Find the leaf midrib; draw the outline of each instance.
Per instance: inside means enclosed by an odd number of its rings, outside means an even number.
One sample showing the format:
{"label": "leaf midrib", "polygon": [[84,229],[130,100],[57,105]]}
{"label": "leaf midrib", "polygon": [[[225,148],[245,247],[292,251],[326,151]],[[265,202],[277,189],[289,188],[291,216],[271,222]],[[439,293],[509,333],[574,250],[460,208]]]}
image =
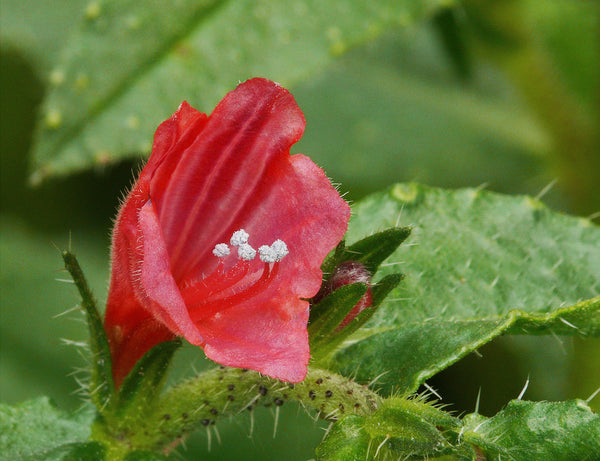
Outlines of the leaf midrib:
{"label": "leaf midrib", "polygon": [[[520,319],[547,322],[551,322],[557,320],[564,314],[572,312],[580,306],[591,304],[600,304],[600,296],[594,298],[583,300],[579,302],[547,312],[528,312],[521,309],[512,309],[500,315],[477,318],[473,317],[457,319],[443,319],[448,325],[461,323],[462,324],[470,322],[476,323],[481,322],[508,321],[507,329]],[[391,331],[412,327],[424,327],[433,319],[427,319],[419,321],[403,323],[402,325],[389,326],[385,327],[367,328],[358,331],[351,340],[345,342],[342,349],[352,344],[368,339],[373,336]]]}

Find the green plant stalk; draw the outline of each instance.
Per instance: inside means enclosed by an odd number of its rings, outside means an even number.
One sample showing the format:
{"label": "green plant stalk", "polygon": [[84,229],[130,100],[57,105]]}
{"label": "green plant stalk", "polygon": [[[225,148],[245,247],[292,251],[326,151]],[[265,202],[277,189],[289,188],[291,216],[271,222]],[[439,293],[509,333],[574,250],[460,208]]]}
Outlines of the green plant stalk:
{"label": "green plant stalk", "polygon": [[600,169],[600,143],[590,115],[585,114],[584,108],[576,103],[571,94],[567,91],[556,70],[544,52],[531,42],[518,51],[499,60],[515,84],[527,100],[539,119],[548,129],[554,141],[553,153],[554,157],[554,170],[560,174],[569,193],[576,211],[585,212],[598,211],[590,208],[585,203],[599,199]]}
{"label": "green plant stalk", "polygon": [[569,194],[574,210],[581,213],[589,213],[599,211],[594,209],[600,196],[600,131],[596,128],[600,122],[594,115],[587,112],[566,85],[547,52],[542,48],[523,18],[524,14],[520,0],[495,0],[491,2],[480,0],[466,0],[465,7],[477,30],[480,51],[499,66],[509,77],[525,99],[539,120],[547,129],[553,140],[553,166]]}
{"label": "green plant stalk", "polygon": [[267,377],[251,370],[219,367],[200,374],[169,389],[151,406],[137,414],[135,418],[99,420],[93,425],[91,440],[103,443],[107,448],[107,459],[121,460],[132,450],[143,450],[168,453],[182,440],[194,430],[215,424],[220,418],[254,410],[257,407],[277,407],[295,402],[308,410],[315,411],[322,420],[334,421],[346,415],[368,415],[377,409],[382,399],[374,392],[350,379],[325,370],[309,368],[307,378],[301,383],[291,384]]}

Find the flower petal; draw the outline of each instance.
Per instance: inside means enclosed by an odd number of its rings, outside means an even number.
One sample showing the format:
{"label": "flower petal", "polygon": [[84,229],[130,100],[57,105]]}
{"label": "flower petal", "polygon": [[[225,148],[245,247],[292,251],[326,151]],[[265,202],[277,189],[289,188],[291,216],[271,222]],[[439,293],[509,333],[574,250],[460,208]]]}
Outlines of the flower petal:
{"label": "flower petal", "polygon": [[185,337],[190,342],[194,344],[203,344],[202,336],[192,321],[178,287],[173,278],[169,258],[158,219],[151,201],[149,201],[140,209],[139,220],[143,238],[143,260],[141,268],[141,283],[146,298],[145,307],[156,319],[160,321],[176,335]]}
{"label": "flower petal", "polygon": [[207,357],[221,364],[237,367],[253,369],[272,377],[291,382],[300,382],[305,378],[310,357],[308,342],[307,324],[309,313],[309,303],[290,295],[286,297],[274,296],[262,301],[259,309],[256,303],[249,303],[235,307],[204,322],[203,327],[211,333],[204,348]]}
{"label": "flower petal", "polygon": [[117,386],[141,356],[156,344],[173,338],[174,334],[162,323],[156,320],[145,307],[145,297],[139,282],[140,265],[144,255],[139,244],[142,238],[138,220],[138,212],[148,199],[151,179],[158,166],[167,158],[176,157],[167,155],[174,150],[190,143],[189,138],[193,139],[206,123],[207,117],[184,102],[180,106],[173,116],[161,124],[156,131],[152,155],[129,194],[119,212],[113,232],[111,257],[112,261],[111,278],[104,323],[111,350],[114,380]]}
{"label": "flower petal", "polygon": [[152,181],[151,195],[157,210],[171,259],[175,278],[179,283],[185,275],[198,270],[210,271],[207,262],[214,263],[209,256],[215,244],[226,240],[236,229],[237,215],[248,208],[247,203],[264,183],[265,171],[275,162],[288,155],[290,146],[301,137],[305,124],[303,115],[289,92],[273,82],[263,79],[252,79],[239,86],[222,100],[210,116],[201,136],[183,152],[174,169],[172,163],[161,165]]}
{"label": "flower petal", "polygon": [[287,245],[290,253],[279,262],[278,275],[264,292],[199,323],[205,334],[205,352],[209,358],[226,365],[253,369],[285,381],[296,382],[303,380],[310,355],[307,336],[308,304],[304,299],[314,296],[320,288],[322,277],[320,266],[326,255],[341,239],[345,233],[350,213],[349,207],[334,189],[321,169],[305,156],[294,155],[277,164],[276,171],[268,171],[268,185],[257,194],[242,225],[254,240],[260,243],[273,241],[279,236]]}

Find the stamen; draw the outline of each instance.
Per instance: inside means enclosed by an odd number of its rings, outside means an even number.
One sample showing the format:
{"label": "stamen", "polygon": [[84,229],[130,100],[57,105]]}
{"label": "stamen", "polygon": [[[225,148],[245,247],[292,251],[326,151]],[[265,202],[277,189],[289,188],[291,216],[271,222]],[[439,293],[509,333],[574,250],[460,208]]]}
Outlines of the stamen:
{"label": "stamen", "polygon": [[241,229],[233,233],[229,243],[237,249],[239,261],[225,272],[225,257],[231,254],[231,248],[225,243],[218,243],[213,250],[213,254],[219,258],[216,269],[209,275],[185,285],[182,291],[184,301],[190,310],[190,315],[193,321],[197,322],[211,317],[227,309],[256,296],[265,290],[278,274],[279,263],[289,252],[287,245],[283,241],[278,239],[270,245],[264,245],[257,249],[264,266],[261,276],[256,275],[243,283],[250,271],[250,262],[256,257],[257,251],[248,243],[249,235],[245,230]]}
{"label": "stamen", "polygon": [[249,236],[249,235],[244,229],[240,229],[240,230],[235,231],[232,235],[230,242],[232,246],[240,246],[244,244],[247,244]]}
{"label": "stamen", "polygon": [[273,263],[281,261],[289,252],[286,244],[281,240],[277,240],[270,246],[264,245],[260,247],[258,251],[260,255],[260,259],[264,262],[269,263]]}
{"label": "stamen", "polygon": [[279,261],[285,257],[289,252],[287,245],[282,240],[278,239],[271,245],[271,248],[276,252],[277,256],[277,261]]}
{"label": "stamen", "polygon": [[218,257],[221,258],[229,255],[230,254],[230,250],[227,244],[223,243],[218,243],[213,250],[213,254]]}
{"label": "stamen", "polygon": [[246,243],[244,243],[238,246],[238,254],[239,258],[244,260],[249,261],[253,260],[256,255],[256,250]]}
{"label": "stamen", "polygon": [[260,247],[259,247],[258,251],[260,256],[261,261],[265,262],[266,263],[272,263],[276,262],[276,254],[274,250],[269,246],[268,245],[264,245]]}

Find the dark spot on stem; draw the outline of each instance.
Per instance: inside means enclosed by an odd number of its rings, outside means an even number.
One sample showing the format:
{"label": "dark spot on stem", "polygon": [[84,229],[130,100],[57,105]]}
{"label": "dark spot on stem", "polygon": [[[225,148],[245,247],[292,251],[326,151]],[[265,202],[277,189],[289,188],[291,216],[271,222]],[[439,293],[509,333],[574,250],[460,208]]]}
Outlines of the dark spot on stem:
{"label": "dark spot on stem", "polygon": [[323,379],[321,378],[320,378],[315,381],[317,385],[319,385],[323,383]]}
{"label": "dark spot on stem", "polygon": [[233,401],[235,400],[235,396],[230,394],[229,396],[228,394],[228,399],[229,401]]}
{"label": "dark spot on stem", "polygon": [[314,400],[316,398],[316,394],[314,390],[310,390],[308,394],[309,398],[312,400]]}
{"label": "dark spot on stem", "polygon": [[228,386],[228,390],[231,391],[233,391],[235,388],[234,384],[229,384]]}
{"label": "dark spot on stem", "polygon": [[340,402],[339,407],[340,410],[343,414],[345,409],[343,404],[341,403]]}
{"label": "dark spot on stem", "polygon": [[210,413],[214,415],[217,415],[218,414],[218,410],[214,408],[212,408],[211,410],[210,408]]}
{"label": "dark spot on stem", "polygon": [[267,391],[268,392],[267,388],[261,385],[259,388],[259,394],[263,396],[267,395]]}
{"label": "dark spot on stem", "polygon": [[325,393],[325,397],[328,398],[332,397],[333,393],[331,390],[327,390]]}
{"label": "dark spot on stem", "polygon": [[201,424],[205,426],[208,426],[210,424],[210,420],[208,419],[202,419]]}
{"label": "dark spot on stem", "polygon": [[165,414],[163,417],[164,419],[168,421],[169,419],[170,421],[171,417],[169,414]]}
{"label": "dark spot on stem", "polygon": [[279,398],[275,398],[274,400],[274,404],[277,406],[279,406],[283,405],[284,401],[283,400]]}
{"label": "dark spot on stem", "polygon": [[183,419],[187,419],[188,418],[188,414],[184,412],[185,413],[181,413],[183,414],[181,415]]}

